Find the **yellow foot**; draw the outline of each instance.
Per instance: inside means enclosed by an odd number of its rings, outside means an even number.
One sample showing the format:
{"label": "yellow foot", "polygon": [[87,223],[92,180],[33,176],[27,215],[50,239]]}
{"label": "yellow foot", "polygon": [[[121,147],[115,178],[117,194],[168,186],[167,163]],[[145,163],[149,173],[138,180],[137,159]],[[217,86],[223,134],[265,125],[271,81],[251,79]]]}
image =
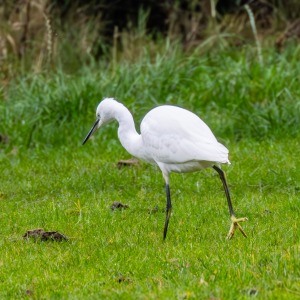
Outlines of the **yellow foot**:
{"label": "yellow foot", "polygon": [[227,234],[227,239],[231,239],[234,235],[235,234],[235,230],[238,228],[244,236],[245,237],[247,237],[246,233],[244,231],[241,226],[240,226],[238,222],[243,222],[248,220],[248,218],[241,218],[237,219],[235,216],[231,216],[231,226],[228,235]]}

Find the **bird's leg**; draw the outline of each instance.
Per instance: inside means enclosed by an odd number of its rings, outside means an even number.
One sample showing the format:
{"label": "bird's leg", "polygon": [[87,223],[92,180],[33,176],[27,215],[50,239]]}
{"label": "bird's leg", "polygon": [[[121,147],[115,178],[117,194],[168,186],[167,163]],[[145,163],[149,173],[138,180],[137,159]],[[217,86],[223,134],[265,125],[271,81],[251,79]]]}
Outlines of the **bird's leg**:
{"label": "bird's leg", "polygon": [[167,182],[165,186],[166,192],[166,196],[167,200],[166,205],[166,216],[164,230],[163,239],[165,240],[167,234],[169,219],[171,214],[172,206],[171,202],[170,191],[169,185]]}
{"label": "bird's leg", "polygon": [[230,195],[229,189],[227,183],[225,174],[223,170],[218,167],[214,165],[213,167],[218,173],[222,182],[226,196],[228,204],[230,215],[231,221],[231,225],[227,238],[230,239],[234,236],[235,230],[238,228],[244,236],[245,237],[247,237],[246,233],[244,231],[238,222],[242,222],[248,220],[247,218],[236,218],[233,208]]}

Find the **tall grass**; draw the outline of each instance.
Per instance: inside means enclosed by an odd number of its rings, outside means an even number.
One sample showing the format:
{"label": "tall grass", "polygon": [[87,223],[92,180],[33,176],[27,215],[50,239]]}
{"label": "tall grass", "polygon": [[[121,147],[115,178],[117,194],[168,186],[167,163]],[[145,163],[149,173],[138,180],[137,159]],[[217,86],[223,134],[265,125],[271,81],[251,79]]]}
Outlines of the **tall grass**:
{"label": "tall grass", "polygon": [[[238,0],[230,2],[224,1],[199,0],[188,3],[184,1],[176,1],[172,3],[160,3],[145,1],[139,1],[133,5],[129,0],[127,6],[120,12],[117,2],[91,0],[86,2],[78,1],[67,1],[63,2],[50,0],[19,1],[13,0],[0,3],[0,80],[7,81],[22,73],[40,72],[61,69],[73,72],[81,68],[83,64],[89,63],[92,58],[101,59],[110,57],[112,51],[115,60],[118,50],[122,52],[122,58],[133,61],[140,56],[141,50],[146,45],[151,45],[152,51],[156,51],[156,41],[161,37],[174,41],[180,41],[185,51],[193,50],[200,46],[204,52],[221,47],[226,48],[256,42],[258,46],[260,60],[260,43],[267,44],[273,43],[279,32],[283,33],[287,26],[295,20],[300,7],[295,0],[284,1],[250,1],[242,7]],[[292,34],[281,40],[285,41],[299,36],[299,30],[295,30]]]}
{"label": "tall grass", "polygon": [[287,136],[298,136],[300,106],[299,85],[299,66],[298,62],[299,48],[288,49],[283,53],[279,54],[272,50],[264,48],[264,65],[259,64],[256,59],[255,48],[246,47],[226,52],[213,51],[204,56],[195,51],[187,56],[178,45],[167,42],[154,57],[150,49],[144,49],[144,53],[135,63],[119,62],[113,66],[102,62],[96,62],[90,67],[84,67],[72,76],[59,72],[31,75],[16,78],[8,87],[2,89],[0,104],[1,123],[0,132],[10,139],[9,147],[16,145],[24,147],[33,147],[47,145],[78,144],[84,133],[94,119],[94,111],[97,104],[103,97],[115,97],[127,105],[133,113],[138,124],[146,112],[154,106],[166,103],[182,106],[194,111],[205,120],[219,137],[237,140],[242,138],[263,139],[272,139]]}

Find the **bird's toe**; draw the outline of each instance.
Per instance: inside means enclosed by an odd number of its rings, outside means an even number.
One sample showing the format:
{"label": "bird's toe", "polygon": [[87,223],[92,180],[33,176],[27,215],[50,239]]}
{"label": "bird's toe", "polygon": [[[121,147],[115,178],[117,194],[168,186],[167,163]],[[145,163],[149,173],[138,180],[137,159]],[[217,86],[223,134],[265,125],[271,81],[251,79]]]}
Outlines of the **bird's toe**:
{"label": "bird's toe", "polygon": [[231,226],[228,235],[227,234],[227,239],[231,239],[234,235],[237,228],[240,230],[244,237],[248,237],[247,236],[245,232],[239,223],[239,222],[243,222],[248,220],[249,219],[245,217],[241,218],[237,218],[233,215],[232,217],[231,215]]}

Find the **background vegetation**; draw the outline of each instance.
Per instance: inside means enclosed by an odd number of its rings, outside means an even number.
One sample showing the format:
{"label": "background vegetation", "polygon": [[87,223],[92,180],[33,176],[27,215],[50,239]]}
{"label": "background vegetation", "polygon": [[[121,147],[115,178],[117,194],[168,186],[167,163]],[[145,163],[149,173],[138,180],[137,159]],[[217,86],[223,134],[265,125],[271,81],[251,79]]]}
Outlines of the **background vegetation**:
{"label": "background vegetation", "polygon": [[1,114],[0,133],[6,145],[15,146],[54,145],[66,141],[57,131],[64,127],[68,144],[83,134],[82,124],[91,119],[95,105],[103,96],[113,96],[125,102],[140,120],[146,111],[155,105],[163,103],[177,104],[199,112],[205,120],[209,120],[218,135],[237,140],[243,137],[262,139],[285,135],[295,136],[299,127],[299,106],[295,100],[300,98],[296,87],[299,83],[299,49],[297,44],[300,31],[298,15],[300,8],[296,1],[289,1],[287,6],[278,1],[178,1],[159,4],[155,1],[128,2],[83,1],[27,1],[4,2],[1,6],[1,20],[0,45],[1,73],[0,110]]}
{"label": "background vegetation", "polygon": [[[299,66],[300,5],[296,1],[199,1],[50,1],[29,0],[25,1],[3,1],[0,5],[0,233],[0,298],[69,299],[189,299],[247,299],[253,297],[264,299],[298,299],[300,294],[299,189],[299,117],[300,113]],[[196,174],[172,176],[171,186],[174,208],[167,241],[162,243],[162,230],[164,218],[164,192],[161,174],[146,164],[119,170],[116,166],[118,159],[131,158],[117,141],[115,123],[100,131],[84,148],[80,144],[94,120],[95,109],[99,101],[106,96],[114,97],[129,106],[138,125],[145,113],[154,106],[167,103],[182,106],[195,112],[209,125],[219,140],[230,149],[231,167],[225,167],[238,217],[248,216],[249,222],[244,227],[249,236],[246,240],[239,234],[229,243],[225,238],[229,226],[224,196],[217,175],[212,169]],[[27,229],[40,228],[61,231],[71,239],[66,243],[35,242],[21,238]],[[110,206],[113,201],[120,201],[129,205],[127,210],[111,212]]]}

